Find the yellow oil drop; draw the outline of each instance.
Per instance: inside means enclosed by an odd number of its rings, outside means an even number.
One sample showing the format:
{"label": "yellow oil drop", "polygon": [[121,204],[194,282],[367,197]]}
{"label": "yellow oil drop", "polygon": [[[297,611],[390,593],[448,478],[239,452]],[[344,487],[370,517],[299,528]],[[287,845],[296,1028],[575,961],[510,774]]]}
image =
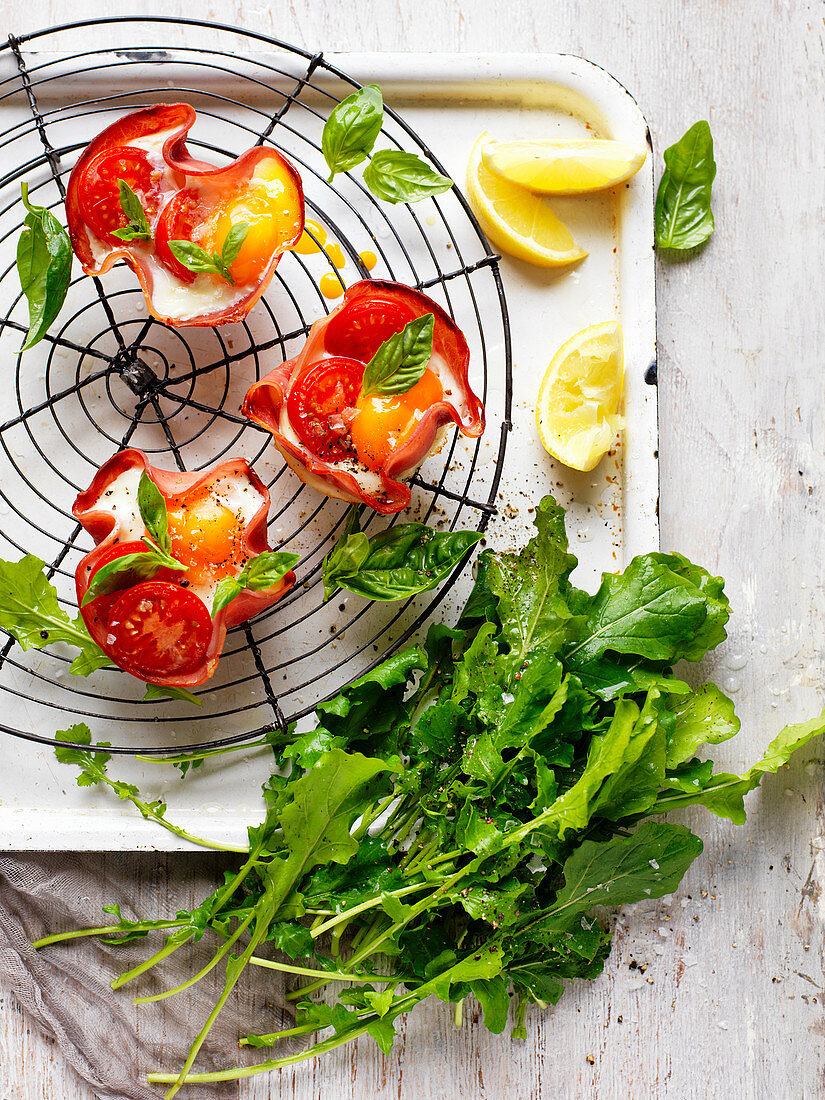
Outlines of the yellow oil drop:
{"label": "yellow oil drop", "polygon": [[377,257],[375,253],[369,250],[366,250],[358,254],[362,264],[367,271],[372,271],[377,262]]}
{"label": "yellow oil drop", "polygon": [[301,254],[307,255],[316,253],[320,251],[326,243],[327,239],[327,234],[323,227],[314,221],[308,220],[305,223],[305,228],[299,241],[295,247],[295,251]]}
{"label": "yellow oil drop", "polygon": [[344,268],[346,262],[341,248],[336,242],[328,245],[325,251],[327,256],[332,264],[338,269]]}
{"label": "yellow oil drop", "polygon": [[328,273],[321,277],[319,284],[320,289],[323,295],[328,298],[335,298],[340,297],[345,290],[336,274]]}

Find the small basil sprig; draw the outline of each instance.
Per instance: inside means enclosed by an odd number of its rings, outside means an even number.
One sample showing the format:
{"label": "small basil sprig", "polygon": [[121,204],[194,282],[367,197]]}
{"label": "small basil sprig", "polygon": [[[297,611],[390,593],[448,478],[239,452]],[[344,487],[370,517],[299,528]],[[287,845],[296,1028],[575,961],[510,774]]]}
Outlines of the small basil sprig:
{"label": "small basil sprig", "polygon": [[203,706],[203,700],[186,689],[175,685],[159,685],[147,682],[143,702],[166,699],[184,701],[199,706]]}
{"label": "small basil sprig", "polygon": [[384,601],[400,600],[433,588],[446,578],[483,536],[477,531],[438,532],[421,523],[405,523],[388,529],[371,538],[358,529],[357,512],[354,508],[355,523],[349,523],[337,544],[324,560],[323,567],[324,599],[329,599],[337,588],[343,588],[371,600]]}
{"label": "small basil sprig", "polygon": [[694,248],[706,241],[714,231],[714,220],[711,208],[711,191],[716,172],[711,131],[706,121],[699,121],[690,128],[679,141],[664,151],[664,159],[666,167],[659,184],[655,207],[655,234],[657,247],[684,250]]}
{"label": "small basil sprig", "polygon": [[453,181],[437,172],[415,154],[398,150],[381,150],[374,154],[364,173],[364,181],[376,197],[393,204],[414,202],[446,192],[453,187]]}
{"label": "small basil sprig", "polygon": [[190,241],[182,240],[171,240],[168,245],[176,259],[186,268],[197,273],[217,274],[231,285],[236,285],[230,270],[232,264],[237,258],[249,230],[249,223],[242,222],[233,226],[224,241],[221,252],[208,253],[204,248]]}
{"label": "small basil sprig", "polygon": [[403,329],[383,342],[364,370],[361,392],[363,396],[378,395],[384,396],[401,394],[410,390],[422,377],[432,354],[434,326],[434,314],[428,313],[407,323]]}
{"label": "small basil sprig", "polygon": [[283,577],[299,560],[299,555],[276,551],[266,551],[250,559],[237,577],[226,577],[221,580],[216,590],[213,602],[212,613],[213,618],[246,589],[253,591],[263,591],[277,584]]}
{"label": "small basil sprig", "polygon": [[58,314],[65,300],[70,280],[72,259],[72,249],[67,231],[47,208],[31,204],[28,199],[28,186],[24,181],[21,185],[22,200],[27,211],[17,248],[16,262],[22,290],[27,299],[29,312],[29,330],[21,350],[26,350],[40,341]]}
{"label": "small basil sprig", "polygon": [[139,512],[149,537],[144,536],[141,540],[147,547],[147,551],[124,555],[101,566],[94,574],[81,606],[85,606],[100,595],[105,595],[124,587],[125,574],[129,574],[132,584],[150,579],[163,568],[185,572],[189,568],[171,555],[171,543],[168,532],[168,520],[165,500],[159,489],[144,470],[140,479],[137,497]]}
{"label": "small basil sprig", "polygon": [[112,235],[127,242],[134,240],[151,240],[151,233],[145,211],[140,199],[124,179],[118,179],[119,194],[121,207],[128,220],[126,227],[111,231]]}
{"label": "small basil sprig", "polygon": [[330,171],[330,182],[337,173],[349,170],[365,160],[374,145],[382,126],[383,118],[383,100],[380,88],[376,85],[370,85],[359,89],[338,104],[327,119],[323,130],[321,148]]}

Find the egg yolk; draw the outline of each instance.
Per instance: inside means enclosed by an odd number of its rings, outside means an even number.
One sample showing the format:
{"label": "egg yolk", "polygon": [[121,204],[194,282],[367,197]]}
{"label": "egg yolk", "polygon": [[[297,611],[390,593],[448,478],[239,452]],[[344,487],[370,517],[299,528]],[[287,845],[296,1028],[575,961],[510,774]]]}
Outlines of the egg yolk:
{"label": "egg yolk", "polygon": [[443,399],[443,388],[436,374],[428,368],[420,380],[405,393],[392,396],[359,396],[350,430],[353,445],[361,462],[369,469],[376,471],[383,467],[394,452],[409,440],[427,410],[434,404]]}
{"label": "egg yolk", "polygon": [[301,226],[300,201],[293,182],[286,174],[282,166],[273,161],[262,161],[249,181],[223,202],[200,242],[207,251],[221,253],[226,238],[235,224],[246,223],[248,229],[239,253],[229,269],[237,286],[244,286],[259,280],[275,253],[283,244],[296,236]]}
{"label": "egg yolk", "polygon": [[244,561],[241,525],[237,515],[211,496],[207,488],[195,495],[174,498],[168,502],[167,516],[172,555],[189,568],[186,578],[193,583],[210,583],[241,570]]}

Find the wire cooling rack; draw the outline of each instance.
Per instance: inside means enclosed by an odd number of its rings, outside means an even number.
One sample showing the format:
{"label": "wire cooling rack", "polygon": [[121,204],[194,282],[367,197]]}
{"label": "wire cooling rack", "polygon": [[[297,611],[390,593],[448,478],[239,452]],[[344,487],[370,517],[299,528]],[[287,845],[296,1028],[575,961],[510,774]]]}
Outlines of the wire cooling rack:
{"label": "wire cooling rack", "polygon": [[[200,21],[128,18],[80,22],[22,35],[0,47],[0,344],[6,377],[0,398],[0,556],[14,559],[31,552],[42,558],[65,606],[75,608],[73,569],[92,543],[70,514],[74,497],[105,459],[125,445],[141,446],[161,468],[199,469],[236,454],[248,458],[271,489],[270,543],[301,554],[297,585],[276,607],[229,634],[217,675],[200,690],[202,712],[178,703],[141,701],[139,686],[123,673],[105,669],[87,680],[69,676],[70,653],[22,652],[10,638],[0,650],[1,731],[48,745],[64,743],[47,733],[56,726],[85,720],[96,739],[116,740],[112,753],[160,753],[238,743],[311,711],[315,704],[379,662],[424,626],[462,573],[459,567],[439,590],[399,604],[373,604],[342,592],[324,605],[320,566],[345,522],[346,506],[305,487],[283,463],[266,434],[239,414],[248,385],[296,352],[313,322],[335,305],[318,290],[322,274],[332,274],[342,287],[369,275],[360,256],[368,248],[379,260],[373,274],[415,286],[439,300],[465,332],[472,351],[471,383],[487,405],[488,429],[482,441],[454,435],[413,477],[413,506],[407,515],[444,529],[485,528],[494,509],[510,422],[511,364],[509,321],[497,262],[459,190],[413,205],[390,206],[371,197],[357,169],[329,183],[319,143],[325,117],[360,84],[323,57],[262,35]],[[32,200],[61,217],[66,178],[84,146],[116,117],[141,106],[179,100],[193,103],[199,114],[188,144],[206,160],[224,164],[254,144],[272,145],[291,159],[304,179],[308,218],[321,227],[318,255],[286,254],[267,293],[244,322],[216,329],[170,328],[149,317],[135,277],[121,264],[100,280],[84,277],[76,265],[65,307],[42,344],[21,355],[19,350],[28,322],[13,257],[24,215],[19,183],[27,181]],[[388,107],[379,145],[415,151],[443,173],[440,162],[402,117]],[[84,29],[105,27],[107,50],[86,51]],[[366,531],[378,532],[388,520],[363,514]],[[190,45],[207,33],[208,47]]]}

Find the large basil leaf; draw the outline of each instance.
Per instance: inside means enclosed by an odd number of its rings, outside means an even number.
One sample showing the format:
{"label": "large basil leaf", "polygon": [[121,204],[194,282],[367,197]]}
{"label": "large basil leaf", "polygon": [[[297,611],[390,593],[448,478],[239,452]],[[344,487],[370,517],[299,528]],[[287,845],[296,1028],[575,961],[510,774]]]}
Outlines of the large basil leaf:
{"label": "large basil leaf", "polygon": [[372,149],[380,132],[383,121],[383,100],[380,88],[376,85],[369,85],[358,90],[340,102],[331,113],[325,124],[322,136],[322,151],[330,171],[330,181],[339,172],[347,171],[361,163]]}
{"label": "large basil leaf", "polygon": [[324,561],[323,574],[326,599],[339,587],[371,600],[388,601],[399,600],[433,588],[448,576],[483,535],[475,531],[437,532],[421,523],[408,523],[395,526],[369,539],[366,555],[362,554],[364,534],[356,532],[344,535]]}
{"label": "large basil leaf", "polygon": [[377,395],[384,396],[395,395],[408,392],[422,377],[432,354],[434,326],[434,314],[428,313],[407,323],[401,331],[394,334],[382,343],[364,370],[361,392],[363,396]]}
{"label": "large basil leaf", "polygon": [[30,204],[28,197],[28,186],[25,182],[21,186],[23,203],[28,211],[18,243],[16,261],[22,290],[27,299],[29,310],[29,330],[21,350],[26,350],[39,342],[59,313],[65,300],[70,280],[72,260],[72,249],[67,231],[48,209]]}
{"label": "large basil leaf", "polygon": [[438,173],[416,155],[411,153],[397,150],[380,150],[372,158],[364,173],[364,182],[377,197],[393,204],[414,202],[449,191],[453,186],[453,180]]}
{"label": "large basil leaf", "polygon": [[655,228],[656,242],[659,247],[683,250],[696,247],[708,239],[714,230],[714,221],[711,209],[711,189],[716,172],[711,131],[706,121],[698,121],[686,132],[681,139],[664,152],[665,169],[658,188],[655,209]]}

